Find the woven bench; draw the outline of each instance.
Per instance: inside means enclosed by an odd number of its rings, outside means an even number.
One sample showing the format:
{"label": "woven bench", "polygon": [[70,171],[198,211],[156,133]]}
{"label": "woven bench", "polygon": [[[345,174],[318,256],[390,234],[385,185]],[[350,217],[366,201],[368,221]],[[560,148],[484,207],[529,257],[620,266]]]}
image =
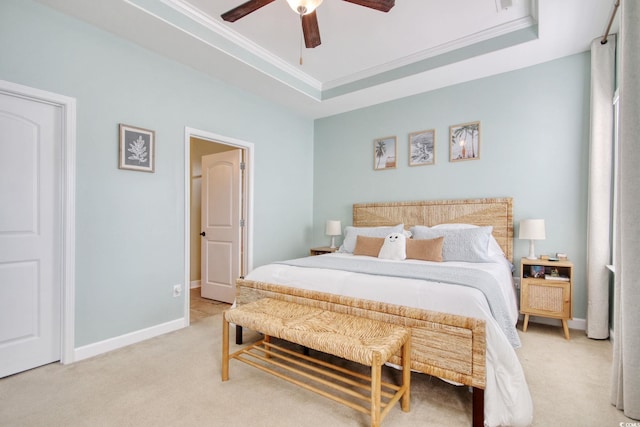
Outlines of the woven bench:
{"label": "woven bench", "polygon": [[[223,316],[222,359],[222,382],[229,379],[229,359],[236,359],[371,416],[371,426],[377,427],[395,404],[400,400],[402,411],[409,412],[410,390],[410,331],[403,327],[383,322],[279,300],[266,298],[226,311]],[[271,336],[305,347],[371,367],[371,375],[365,375],[271,343]],[[263,333],[265,338],[234,353],[229,355],[229,322]],[[402,382],[400,386],[381,381],[381,366],[402,348]]]}

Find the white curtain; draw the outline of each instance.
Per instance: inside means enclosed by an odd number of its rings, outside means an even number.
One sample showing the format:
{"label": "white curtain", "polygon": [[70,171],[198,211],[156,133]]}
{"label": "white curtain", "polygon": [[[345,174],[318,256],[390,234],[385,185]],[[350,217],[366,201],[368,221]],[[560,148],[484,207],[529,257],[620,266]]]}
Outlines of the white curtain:
{"label": "white curtain", "polygon": [[616,245],[614,324],[614,339],[612,403],[624,412],[625,416],[640,420],[640,209],[640,99],[640,14],[640,2],[636,0],[623,0],[621,4],[620,46],[619,125],[619,150],[618,193]]}
{"label": "white curtain", "polygon": [[611,214],[610,210],[612,174],[613,124],[613,107],[612,102],[615,89],[615,55],[616,39],[612,34],[605,45],[601,43],[601,36],[591,43],[591,81],[590,154],[588,200],[587,265],[587,293],[588,297],[587,320],[587,336],[594,339],[606,339],[609,335],[609,271],[605,266],[611,262],[610,246]]}

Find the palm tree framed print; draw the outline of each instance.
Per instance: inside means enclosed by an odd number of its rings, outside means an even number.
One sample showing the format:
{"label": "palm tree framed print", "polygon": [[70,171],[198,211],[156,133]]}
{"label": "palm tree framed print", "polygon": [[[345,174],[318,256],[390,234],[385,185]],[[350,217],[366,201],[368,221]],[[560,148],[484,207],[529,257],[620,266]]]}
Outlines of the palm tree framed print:
{"label": "palm tree framed print", "polygon": [[409,166],[432,165],[435,163],[435,129],[434,129],[410,133],[409,136],[409,151],[410,149],[409,162]]}
{"label": "palm tree framed print", "polygon": [[450,135],[449,139],[450,157],[451,162],[467,160],[475,160],[480,158],[480,121],[460,124],[450,126]]}
{"label": "palm tree framed print", "polygon": [[123,124],[119,124],[119,168],[147,172],[154,172],[155,136],[155,132],[151,130],[139,128]]}
{"label": "palm tree framed print", "polygon": [[396,168],[396,136],[390,136],[388,137],[381,138],[374,140],[374,170],[380,170]]}

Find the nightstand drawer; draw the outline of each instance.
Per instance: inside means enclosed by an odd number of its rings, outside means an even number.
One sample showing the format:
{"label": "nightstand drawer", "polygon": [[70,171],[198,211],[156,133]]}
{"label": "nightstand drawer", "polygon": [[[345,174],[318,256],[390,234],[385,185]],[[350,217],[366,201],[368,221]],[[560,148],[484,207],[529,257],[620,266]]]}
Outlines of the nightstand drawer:
{"label": "nightstand drawer", "polygon": [[571,287],[569,282],[557,282],[541,279],[537,280],[533,279],[524,279],[521,289],[521,312],[533,315],[538,315],[546,317],[567,318],[571,318]]}

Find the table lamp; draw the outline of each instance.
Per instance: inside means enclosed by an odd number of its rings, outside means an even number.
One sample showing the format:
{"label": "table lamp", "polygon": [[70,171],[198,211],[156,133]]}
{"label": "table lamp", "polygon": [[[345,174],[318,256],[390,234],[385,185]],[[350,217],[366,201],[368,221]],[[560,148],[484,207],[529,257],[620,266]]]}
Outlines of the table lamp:
{"label": "table lamp", "polygon": [[535,254],[534,244],[534,240],[545,240],[545,224],[543,219],[526,219],[520,221],[519,230],[519,239],[530,239],[529,248],[529,255],[525,258],[530,259],[537,259],[537,256]]}
{"label": "table lamp", "polygon": [[331,238],[330,248],[336,248],[335,241],[335,236],[338,236],[342,234],[341,225],[341,221],[337,220],[327,220],[326,223],[325,234],[332,237]]}

